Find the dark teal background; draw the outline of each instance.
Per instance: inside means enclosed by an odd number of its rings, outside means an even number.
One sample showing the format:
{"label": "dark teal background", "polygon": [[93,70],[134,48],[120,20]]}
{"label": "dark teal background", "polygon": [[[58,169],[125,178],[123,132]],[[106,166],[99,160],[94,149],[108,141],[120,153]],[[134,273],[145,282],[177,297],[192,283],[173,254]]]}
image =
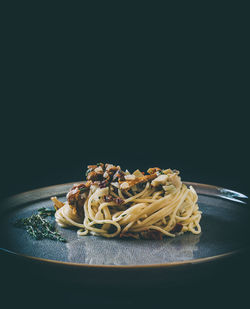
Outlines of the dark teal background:
{"label": "dark teal background", "polygon": [[[249,55],[248,38],[249,21],[247,8],[238,5],[202,5],[181,4],[176,8],[158,4],[124,5],[97,4],[93,7],[77,7],[73,4],[47,5],[43,3],[39,5],[18,3],[2,8],[1,69],[1,166],[1,197],[44,186],[78,180],[83,177],[86,165],[97,162],[111,162],[132,170],[138,168],[144,170],[152,166],[169,167],[179,169],[184,180],[214,184],[249,194],[249,122],[248,118],[249,90]],[[204,289],[211,289],[211,281]]]}

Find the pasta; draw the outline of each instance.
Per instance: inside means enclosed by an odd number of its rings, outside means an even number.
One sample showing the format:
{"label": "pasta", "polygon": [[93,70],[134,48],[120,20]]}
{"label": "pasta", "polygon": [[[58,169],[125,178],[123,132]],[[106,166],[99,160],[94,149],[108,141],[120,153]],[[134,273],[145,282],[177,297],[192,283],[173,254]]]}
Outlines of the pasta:
{"label": "pasta", "polygon": [[55,197],[51,198],[57,211],[55,214],[56,222],[63,227],[67,227],[74,226],[78,228],[77,235],[84,236],[90,234],[109,238],[118,237],[128,237],[150,239],[161,239],[165,236],[174,237],[188,231],[194,234],[198,234],[202,231],[200,225],[201,213],[197,203],[198,197],[193,187],[188,187],[182,183],[179,175],[179,171],[170,169],[150,168],[146,174],[138,170],[131,174],[127,171],[122,171],[120,167],[109,164],[100,163],[96,165],[89,165],[86,174],[86,181],[80,184],[74,185],[68,193],[66,203],[60,201]]}

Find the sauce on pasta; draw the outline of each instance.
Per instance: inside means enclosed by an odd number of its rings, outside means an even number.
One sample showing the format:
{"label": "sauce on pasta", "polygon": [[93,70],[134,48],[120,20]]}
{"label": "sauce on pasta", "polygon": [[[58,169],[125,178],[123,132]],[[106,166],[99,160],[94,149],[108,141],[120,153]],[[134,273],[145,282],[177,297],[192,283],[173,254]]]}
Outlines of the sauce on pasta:
{"label": "sauce on pasta", "polygon": [[132,174],[128,171],[124,171],[118,166],[100,163],[95,165],[89,165],[86,174],[86,181],[73,186],[67,195],[67,200],[64,204],[55,197],[51,198],[56,209],[55,217],[58,224],[63,227],[67,227],[74,226],[78,228],[77,234],[83,236],[90,234],[109,238],[118,237],[122,238],[127,237],[150,239],[161,239],[165,236],[174,237],[183,233],[188,232],[198,235],[201,231],[200,223],[201,215],[197,202],[198,198],[197,194],[192,186],[188,187],[182,183],[181,179],[177,170],[155,168],[149,168],[146,174],[136,169]]}

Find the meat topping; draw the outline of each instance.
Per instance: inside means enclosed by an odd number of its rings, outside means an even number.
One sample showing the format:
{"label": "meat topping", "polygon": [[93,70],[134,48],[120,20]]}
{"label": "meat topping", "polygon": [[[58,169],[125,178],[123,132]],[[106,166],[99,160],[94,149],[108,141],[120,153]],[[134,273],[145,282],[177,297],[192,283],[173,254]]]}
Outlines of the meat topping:
{"label": "meat topping", "polygon": [[162,240],[163,238],[163,233],[159,232],[161,231],[155,230],[147,230],[149,231],[141,232],[141,235],[143,239],[156,240]]}
{"label": "meat topping", "polygon": [[[77,209],[82,209],[85,201],[88,195],[90,187],[94,187],[105,188],[111,185],[113,190],[115,189],[117,195],[119,189],[123,190],[126,197],[126,192],[131,189],[135,192],[139,189],[143,188],[142,184],[143,185],[150,181],[152,186],[164,186],[164,184],[169,185],[169,179],[171,184],[177,187],[181,184],[180,179],[177,173],[173,174],[173,170],[161,170],[160,168],[156,167],[148,169],[147,174],[138,170],[131,174],[127,171],[126,172],[122,171],[120,165],[116,166],[112,164],[97,163],[97,164],[87,166],[86,176],[87,182],[76,185],[71,188],[67,195],[67,199],[70,206]],[[109,196],[105,197],[107,202],[111,201],[117,204],[122,204],[123,200],[119,198],[114,199]],[[151,231],[149,235],[153,234],[155,238],[155,231]],[[136,185],[140,185],[137,188]]]}
{"label": "meat topping", "polygon": [[139,237],[139,235],[138,234],[134,234],[129,232],[125,232],[120,234],[120,238],[133,238],[138,239]]}
{"label": "meat topping", "polygon": [[173,233],[177,233],[181,232],[183,225],[180,223],[176,223],[176,224],[172,230],[169,232]]}
{"label": "meat topping", "polygon": [[120,203],[121,205],[124,201],[124,200],[120,198],[116,198],[110,195],[105,195],[104,197],[104,201],[107,202],[114,202],[119,205]]}

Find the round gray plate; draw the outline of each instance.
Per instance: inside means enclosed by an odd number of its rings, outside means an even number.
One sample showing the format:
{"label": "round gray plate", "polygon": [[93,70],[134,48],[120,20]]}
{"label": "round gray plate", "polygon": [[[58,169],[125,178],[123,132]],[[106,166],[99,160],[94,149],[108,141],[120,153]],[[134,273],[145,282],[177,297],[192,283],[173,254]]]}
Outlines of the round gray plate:
{"label": "round gray plate", "polygon": [[126,268],[165,267],[173,265],[178,266],[194,263],[199,263],[221,258],[241,251],[249,246],[249,241],[247,235],[250,216],[249,205],[247,205],[247,197],[240,193],[215,186],[185,182],[188,185],[193,185],[199,196],[199,207],[202,212],[201,226],[203,231],[199,236],[189,233],[173,238],[166,238],[162,241],[125,239],[107,239],[100,237],[92,236],[78,237],[75,229],[65,229],[57,227],[68,243],[63,243],[50,240],[42,240],[38,241],[31,238],[24,230],[14,227],[13,223],[19,218],[29,216],[41,207],[53,207],[49,197],[56,195],[61,201],[65,201],[65,195],[73,183],[52,186],[27,192],[8,198],[1,203],[0,230],[1,239],[0,246],[5,253],[17,255],[28,260],[38,260],[51,265],[61,264],[65,267],[69,266],[79,268]]}

